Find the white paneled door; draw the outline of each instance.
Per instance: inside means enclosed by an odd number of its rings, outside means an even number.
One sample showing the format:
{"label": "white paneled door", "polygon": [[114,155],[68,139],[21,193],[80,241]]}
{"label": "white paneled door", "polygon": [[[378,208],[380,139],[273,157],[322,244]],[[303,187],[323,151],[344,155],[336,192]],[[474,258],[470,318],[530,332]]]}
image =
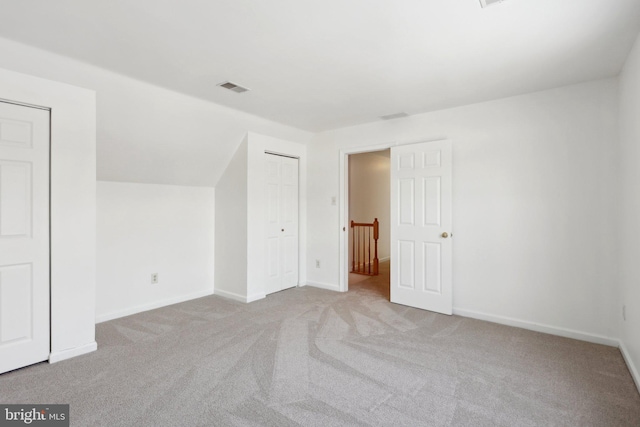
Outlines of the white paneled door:
{"label": "white paneled door", "polygon": [[392,302],[446,314],[452,314],[452,149],[450,141],[438,141],[394,147],[391,148],[391,279],[390,298]]}
{"label": "white paneled door", "polygon": [[0,102],[0,373],[12,370],[48,359],[50,346],[49,319],[49,111]]}
{"label": "white paneled door", "polygon": [[270,154],[265,154],[266,170],[266,210],[267,224],[266,271],[267,276],[266,295],[275,292],[297,286],[298,276],[298,159]]}

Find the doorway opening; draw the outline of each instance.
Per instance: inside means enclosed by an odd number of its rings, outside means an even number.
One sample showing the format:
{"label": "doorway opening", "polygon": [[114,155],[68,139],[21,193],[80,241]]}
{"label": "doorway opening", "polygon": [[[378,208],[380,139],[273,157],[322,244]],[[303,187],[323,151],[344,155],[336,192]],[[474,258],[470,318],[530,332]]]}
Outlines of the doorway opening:
{"label": "doorway opening", "polygon": [[452,141],[444,139],[355,148],[340,150],[340,215],[341,219],[340,248],[340,292],[349,291],[349,232],[350,216],[349,160],[352,155],[390,149],[389,175],[390,247],[390,302],[451,315],[453,310],[452,253],[452,151]]}
{"label": "doorway opening", "polygon": [[348,272],[347,289],[376,294],[385,299],[390,301],[390,149],[351,154],[347,156],[347,198],[348,226],[346,231],[348,241],[347,268]]}

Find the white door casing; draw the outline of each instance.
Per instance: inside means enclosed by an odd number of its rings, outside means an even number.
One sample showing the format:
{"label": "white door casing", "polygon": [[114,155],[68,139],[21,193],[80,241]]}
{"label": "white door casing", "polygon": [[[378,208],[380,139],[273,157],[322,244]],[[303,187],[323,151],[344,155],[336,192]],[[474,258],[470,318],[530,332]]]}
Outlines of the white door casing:
{"label": "white door casing", "polygon": [[266,169],[266,210],[265,214],[267,223],[266,261],[266,295],[275,292],[297,286],[298,276],[298,159],[265,153]]}
{"label": "white door casing", "polygon": [[437,141],[399,146],[391,148],[391,284],[390,295],[391,302],[446,314],[452,314],[452,149],[451,141]]}
{"label": "white door casing", "polygon": [[49,111],[40,109],[0,102],[0,373],[12,370],[48,359],[50,351],[49,304],[50,275],[49,268]]}

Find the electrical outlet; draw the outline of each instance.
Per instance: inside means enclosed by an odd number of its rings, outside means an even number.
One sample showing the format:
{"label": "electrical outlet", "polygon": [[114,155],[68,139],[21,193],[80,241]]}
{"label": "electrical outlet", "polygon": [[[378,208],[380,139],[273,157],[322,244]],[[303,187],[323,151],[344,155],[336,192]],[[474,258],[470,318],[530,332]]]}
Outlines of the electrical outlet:
{"label": "electrical outlet", "polygon": [[626,321],[626,307],[624,304],[622,307],[622,313],[623,321]]}
{"label": "electrical outlet", "polygon": [[320,268],[320,260],[316,260],[316,268]]}
{"label": "electrical outlet", "polygon": [[158,282],[158,273],[153,273],[151,276],[151,284],[157,284]]}

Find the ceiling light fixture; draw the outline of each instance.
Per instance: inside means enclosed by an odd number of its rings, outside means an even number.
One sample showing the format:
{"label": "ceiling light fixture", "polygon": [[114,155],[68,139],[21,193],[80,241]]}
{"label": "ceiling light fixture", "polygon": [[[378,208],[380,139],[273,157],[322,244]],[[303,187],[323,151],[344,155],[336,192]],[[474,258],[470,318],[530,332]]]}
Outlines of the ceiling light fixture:
{"label": "ceiling light fixture", "polygon": [[230,90],[237,93],[241,93],[249,91],[250,89],[243,87],[231,82],[227,81],[225,82],[219,83],[217,86]]}
{"label": "ceiling light fixture", "polygon": [[385,120],[390,120],[400,118],[407,117],[410,115],[405,112],[401,112],[397,113],[383,116],[380,117],[380,119]]}
{"label": "ceiling light fixture", "polygon": [[506,0],[479,0],[480,2],[481,7],[484,8],[500,3],[504,2]]}

